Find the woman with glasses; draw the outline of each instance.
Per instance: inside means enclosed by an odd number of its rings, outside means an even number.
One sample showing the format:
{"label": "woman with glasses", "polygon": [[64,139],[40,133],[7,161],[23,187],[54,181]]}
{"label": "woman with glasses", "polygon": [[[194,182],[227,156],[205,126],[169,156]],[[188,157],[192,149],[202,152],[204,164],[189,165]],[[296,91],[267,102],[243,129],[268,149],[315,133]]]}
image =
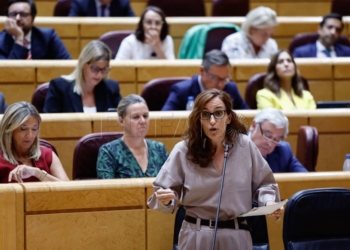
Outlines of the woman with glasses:
{"label": "woman with glasses", "polygon": [[41,117],[37,110],[32,104],[25,102],[18,102],[9,106],[6,110],[2,118],[0,125],[0,183],[18,182],[19,183],[27,182],[50,181],[67,181],[69,180],[57,155],[49,148],[40,146],[39,139],[39,134],[41,121]]}
{"label": "woman with glasses", "polygon": [[264,80],[264,89],[259,90],[256,95],[257,105],[257,109],[263,109],[269,107],[285,110],[291,110],[300,109],[298,110],[312,109],[316,109],[316,104],[312,95],[309,91],[305,90],[297,68],[297,66],[291,53],[286,50],[282,50],[272,56],[268,69],[267,75]]}
{"label": "woman with glasses", "polygon": [[79,56],[78,63],[74,71],[69,75],[64,75],[59,78],[56,78],[50,81],[49,88],[46,98],[44,108],[44,113],[57,113],[80,112],[88,113],[107,112],[109,108],[116,108],[121,98],[119,91],[119,86],[118,82],[107,78],[110,69],[109,65],[111,57],[110,49],[102,41],[94,40],[86,45]]}
{"label": "woman with glasses", "polygon": [[131,59],[175,59],[174,52],[174,48],[173,41],[170,35],[168,35],[169,31],[169,27],[166,21],[164,12],[160,8],[153,6],[148,6],[142,14],[135,33],[130,35],[123,40],[116,56],[116,59],[120,60]]}
{"label": "woman with glasses", "polygon": [[101,179],[124,178],[151,177],[155,177],[166,160],[168,156],[167,152],[163,144],[159,142],[145,139],[149,126],[149,110],[145,101],[142,97],[134,94],[131,94],[121,100],[118,106],[118,120],[123,129],[124,134],[123,137],[103,145],[99,150],[97,162],[97,176]]}
{"label": "woman with glasses", "polygon": [[[215,89],[211,89],[201,93],[196,98],[193,110],[188,118],[188,128],[184,135],[184,141],[177,143],[153,183],[155,192],[148,200],[149,207],[166,213],[172,213],[177,209],[179,198],[187,211],[179,236],[179,249],[211,249],[222,175],[225,175],[220,210],[218,220],[216,242],[216,249],[252,249],[252,242],[249,228],[244,218],[238,218],[240,214],[250,211],[254,200],[260,206],[271,205],[280,199],[277,185],[270,168],[254,144],[246,134],[247,130],[237,115],[232,109],[232,100],[226,92]],[[272,214],[275,218],[279,220],[283,207]],[[224,157],[227,157],[226,171],[223,173]]]}
{"label": "woman with glasses", "polygon": [[242,24],[242,31],[233,34],[226,37],[223,42],[221,50],[227,54],[230,59],[237,59],[260,58],[269,58],[278,51],[278,47],[276,41],[271,38],[272,35],[277,24],[276,12],[269,8],[260,6],[250,11],[247,15],[245,20]]}

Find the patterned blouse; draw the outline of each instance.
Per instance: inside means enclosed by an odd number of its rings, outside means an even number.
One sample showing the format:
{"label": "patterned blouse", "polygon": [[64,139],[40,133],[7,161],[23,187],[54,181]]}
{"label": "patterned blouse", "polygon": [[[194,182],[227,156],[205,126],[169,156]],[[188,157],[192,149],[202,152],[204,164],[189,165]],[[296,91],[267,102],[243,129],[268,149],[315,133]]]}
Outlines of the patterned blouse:
{"label": "patterned blouse", "polygon": [[148,150],[148,164],[146,172],[144,174],[137,161],[132,153],[121,138],[118,139],[103,145],[99,150],[97,162],[97,175],[99,179],[127,178],[148,177],[155,177],[158,173],[168,156],[168,154],[163,143],[146,139]]}

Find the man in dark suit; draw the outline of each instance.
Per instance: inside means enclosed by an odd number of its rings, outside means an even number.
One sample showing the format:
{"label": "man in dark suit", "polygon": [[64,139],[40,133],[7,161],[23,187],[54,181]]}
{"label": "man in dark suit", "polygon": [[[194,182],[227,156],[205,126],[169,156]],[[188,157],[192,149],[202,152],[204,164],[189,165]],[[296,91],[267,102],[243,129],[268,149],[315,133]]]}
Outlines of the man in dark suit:
{"label": "man in dark suit", "polygon": [[307,172],[306,168],[297,160],[293,154],[290,146],[288,142],[284,142],[283,139],[287,136],[289,123],[287,118],[280,110],[272,108],[266,108],[258,113],[253,120],[250,130],[250,137],[268,163],[274,173],[283,172]]}
{"label": "man in dark suit", "polygon": [[293,53],[293,57],[315,57],[319,58],[334,57],[350,57],[350,47],[337,43],[343,29],[344,25],[342,21],[342,16],[336,13],[332,13],[325,16],[320,24],[318,29],[319,39],[314,43],[310,43],[296,48]]}
{"label": "man in dark suit", "polygon": [[30,0],[8,0],[5,14],[9,17],[5,21],[5,29],[0,32],[0,59],[70,59],[71,57],[60,39],[52,28],[36,28],[33,24],[36,14],[36,5]]}
{"label": "man in dark suit", "polygon": [[89,16],[94,17],[98,16],[103,17],[109,16],[114,17],[120,17],[135,16],[135,15],[130,5],[129,0],[73,0],[70,11],[69,16],[77,16],[84,17]]}
{"label": "man in dark suit", "polygon": [[0,92],[0,114],[3,114],[5,111],[7,107],[7,105],[5,101],[5,99],[3,93]]}
{"label": "man in dark suit", "polygon": [[186,110],[186,106],[189,96],[191,96],[195,99],[197,95],[206,90],[214,88],[225,91],[230,94],[233,100],[233,105],[234,109],[249,109],[248,105],[244,101],[238,91],[236,84],[230,80],[230,65],[229,60],[225,53],[219,50],[212,50],[205,54],[200,70],[200,74],[192,77],[192,79],[183,81],[175,84],[171,87],[170,93],[162,109],[164,111],[169,110]]}

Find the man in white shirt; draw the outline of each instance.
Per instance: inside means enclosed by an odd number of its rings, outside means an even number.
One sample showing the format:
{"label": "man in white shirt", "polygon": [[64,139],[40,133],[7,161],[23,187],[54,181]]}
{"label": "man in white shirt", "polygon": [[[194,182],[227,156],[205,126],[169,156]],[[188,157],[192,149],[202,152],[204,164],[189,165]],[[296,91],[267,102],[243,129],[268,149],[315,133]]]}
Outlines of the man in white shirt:
{"label": "man in white shirt", "polygon": [[325,16],[319,26],[318,31],[319,36],[318,40],[314,43],[310,43],[296,48],[293,53],[293,57],[308,57],[327,58],[342,57],[346,57],[350,56],[350,47],[341,44],[336,41],[338,41],[344,26],[341,15],[334,13],[332,13]]}

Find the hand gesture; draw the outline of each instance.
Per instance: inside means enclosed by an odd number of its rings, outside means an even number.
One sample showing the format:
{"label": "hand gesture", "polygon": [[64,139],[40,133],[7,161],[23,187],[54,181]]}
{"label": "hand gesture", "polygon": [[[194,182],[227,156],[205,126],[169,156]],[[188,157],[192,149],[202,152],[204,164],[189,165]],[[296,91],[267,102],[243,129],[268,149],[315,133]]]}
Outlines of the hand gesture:
{"label": "hand gesture", "polygon": [[26,179],[32,176],[37,176],[35,175],[38,170],[38,168],[30,167],[32,166],[23,165],[19,165],[9,173],[8,182],[10,182],[13,180],[17,181],[19,183],[23,183],[23,179]]}
{"label": "hand gesture", "polygon": [[24,35],[22,28],[18,26],[16,20],[9,18],[5,20],[5,30],[11,35],[17,37],[15,38],[19,38],[23,39]]}
{"label": "hand gesture", "polygon": [[175,192],[168,188],[166,189],[159,188],[156,192],[155,191],[156,197],[163,205],[168,205],[171,200],[175,198]]}
{"label": "hand gesture", "polygon": [[[280,220],[280,217],[284,211],[284,207],[282,205],[282,207],[271,214],[268,215],[271,217],[275,217],[275,220],[278,221]],[[272,201],[267,201],[266,206],[276,204],[276,202]]]}
{"label": "hand gesture", "polygon": [[152,29],[145,33],[145,43],[148,44],[149,44],[154,48],[161,45],[160,36],[159,32],[156,30]]}

